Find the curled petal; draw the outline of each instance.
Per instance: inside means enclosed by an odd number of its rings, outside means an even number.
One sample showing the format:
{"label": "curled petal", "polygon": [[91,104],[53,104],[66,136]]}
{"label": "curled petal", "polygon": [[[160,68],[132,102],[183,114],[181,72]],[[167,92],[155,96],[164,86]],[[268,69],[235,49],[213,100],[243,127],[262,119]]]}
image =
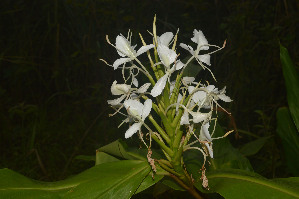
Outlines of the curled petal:
{"label": "curled petal", "polygon": [[135,123],[126,131],[125,136],[126,139],[129,138],[138,131],[140,131],[142,124],[140,121],[139,123]]}
{"label": "curled petal", "polygon": [[126,95],[122,95],[122,96],[118,98],[113,100],[109,100],[107,101],[108,103],[109,104],[113,106],[117,106],[118,105],[122,102],[121,101],[125,99]]}
{"label": "curled petal", "polygon": [[162,92],[166,84],[166,82],[168,78],[168,74],[165,74],[164,76],[159,79],[151,91],[151,95],[154,97],[155,97],[159,96]]}
{"label": "curled petal", "polygon": [[180,43],[180,47],[181,47],[186,50],[187,50],[193,55],[194,55],[194,51],[192,47],[183,43]]}
{"label": "curled petal", "polygon": [[145,119],[149,114],[151,110],[152,106],[152,101],[151,99],[147,99],[144,104],[144,106],[142,112],[142,120],[144,121]]}
{"label": "curled petal", "polygon": [[159,43],[163,45],[168,46],[173,37],[173,33],[171,32],[167,32],[163,34],[159,37],[158,38]]}
{"label": "curled petal", "polygon": [[137,52],[136,57],[142,54],[152,48],[154,48],[154,45],[152,44],[150,45],[142,46]]}
{"label": "curled petal", "polygon": [[117,84],[117,81],[115,80],[112,85],[111,88],[111,93],[114,95],[120,95],[127,94],[131,88],[131,86],[130,85],[122,84]]}
{"label": "curled petal", "polygon": [[136,92],[139,93],[145,93],[148,89],[150,87],[151,83],[146,83],[140,87]]}
{"label": "curled petal", "polygon": [[159,57],[161,61],[165,66],[169,68],[169,67],[175,60],[177,55],[174,51],[170,49],[166,46],[162,45],[159,45],[157,49]]}
{"label": "curled petal", "polygon": [[118,66],[127,62],[131,61],[131,58],[120,58],[116,60],[113,64],[114,71],[115,70],[116,70]]}
{"label": "curled petal", "polygon": [[124,56],[130,57],[134,56],[135,52],[134,47],[132,47],[130,43],[124,36],[120,35],[118,35],[116,39],[116,48],[120,50],[117,50],[118,54],[122,57],[126,57]]}

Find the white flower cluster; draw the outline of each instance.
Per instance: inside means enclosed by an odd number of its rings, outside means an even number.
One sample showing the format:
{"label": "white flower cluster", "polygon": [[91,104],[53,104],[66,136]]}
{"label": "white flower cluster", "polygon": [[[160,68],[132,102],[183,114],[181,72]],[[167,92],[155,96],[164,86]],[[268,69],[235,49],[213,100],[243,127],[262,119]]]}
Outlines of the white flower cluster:
{"label": "white flower cluster", "polygon": [[[112,115],[119,113],[126,116],[125,122],[130,123],[130,127],[125,134],[126,139],[138,132],[142,141],[146,144],[142,138],[143,134],[141,133],[143,126],[149,133],[150,137],[154,134],[162,144],[166,142],[171,146],[175,137],[178,130],[185,131],[180,141],[184,144],[184,150],[193,149],[198,149],[206,156],[213,158],[212,140],[218,138],[213,138],[213,134],[209,130],[211,120],[215,120],[212,116],[213,111],[217,111],[218,101],[230,102],[232,101],[229,97],[225,95],[225,88],[218,90],[214,85],[201,83],[195,81],[195,77],[183,77],[183,71],[194,58],[201,68],[208,70],[215,79],[213,74],[208,67],[211,65],[210,60],[211,54],[223,48],[225,44],[221,47],[209,44],[201,30],[194,30],[191,40],[196,48],[180,42],[179,48],[189,51],[191,56],[186,63],[182,62],[176,48],[177,36],[171,32],[167,32],[158,37],[156,34],[156,28],[154,23],[153,33],[149,33],[153,36],[153,44],[147,45],[140,34],[143,45],[137,52],[131,42],[131,32],[126,39],[123,35],[117,35],[115,45],[110,42],[107,35],[107,40],[109,44],[115,47],[121,58],[118,59],[111,65],[114,70],[120,69],[124,80],[124,84],[119,84],[115,80],[111,87],[111,94],[120,97],[107,102],[117,111]],[[150,62],[150,66],[145,67],[139,59],[139,56],[146,53]],[[148,82],[143,82],[143,85],[139,87],[139,81],[136,79],[140,72],[147,76]],[[155,120],[151,113],[153,109],[161,119],[164,126],[160,126]],[[157,130],[152,130],[150,126],[145,123],[147,117]],[[192,145],[196,143],[201,143],[204,150]],[[188,143],[193,134],[196,138],[194,142]],[[211,47],[217,49],[211,52],[207,52]],[[197,136],[194,129],[200,129]],[[151,52],[155,57],[154,62],[151,56]],[[126,113],[121,113],[122,109],[126,109]],[[171,128],[166,128],[168,122]]]}

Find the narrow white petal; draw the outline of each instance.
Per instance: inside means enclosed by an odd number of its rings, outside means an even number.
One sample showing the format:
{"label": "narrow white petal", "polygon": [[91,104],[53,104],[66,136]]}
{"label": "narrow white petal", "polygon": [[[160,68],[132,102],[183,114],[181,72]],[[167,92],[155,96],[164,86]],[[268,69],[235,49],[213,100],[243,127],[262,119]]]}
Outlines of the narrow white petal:
{"label": "narrow white petal", "polygon": [[181,47],[186,50],[187,50],[193,55],[194,55],[194,51],[192,47],[183,43],[180,43],[180,47]]}
{"label": "narrow white petal", "polygon": [[126,38],[121,35],[118,35],[116,39],[116,48],[120,50],[121,51],[117,51],[120,56],[123,57],[127,56],[130,57],[135,54],[135,52],[130,43]]}
{"label": "narrow white petal", "polygon": [[192,41],[196,43],[200,46],[202,46],[200,49],[201,50],[208,50],[209,48],[209,46],[203,46],[201,45],[205,45],[209,43],[208,42],[204,35],[202,31],[199,30],[198,32],[196,29],[194,29],[193,34],[194,34],[193,38],[191,38]]}
{"label": "narrow white petal", "polygon": [[192,112],[191,112],[189,113],[192,115],[194,124],[195,123],[198,123],[204,121],[209,118],[211,114],[209,113]]}
{"label": "narrow white petal", "polygon": [[141,119],[142,112],[144,105],[140,102],[136,100],[129,99],[124,102],[124,105],[127,110],[128,114],[136,118]]}
{"label": "narrow white petal", "polygon": [[151,83],[146,83],[140,87],[136,92],[139,93],[145,93],[148,89],[150,87]]}
{"label": "narrow white petal", "polygon": [[123,99],[125,99],[126,95],[122,95],[122,96],[116,99],[112,100],[107,100],[108,104],[113,105],[111,106],[116,106],[120,104]]}
{"label": "narrow white petal", "polygon": [[211,142],[209,146],[209,143],[204,143],[208,150],[210,157],[213,158],[213,153],[212,144]]}
{"label": "narrow white petal", "polygon": [[158,39],[161,44],[167,46],[168,46],[173,37],[173,33],[171,32],[167,32],[163,34],[158,38],[160,39]]}
{"label": "narrow white petal", "polygon": [[169,67],[175,60],[177,55],[174,51],[170,49],[166,46],[162,45],[159,45],[157,49],[159,57],[161,61],[165,66],[169,68]]}
{"label": "narrow white petal", "polygon": [[208,122],[203,125],[202,126],[202,131],[204,135],[208,141],[212,141],[212,139],[209,132],[209,125],[210,127],[209,122]]}
{"label": "narrow white petal", "polygon": [[152,108],[152,101],[151,99],[147,99],[144,104],[144,106],[142,112],[142,120],[144,121],[145,119],[149,114]]}
{"label": "narrow white petal", "polygon": [[154,48],[154,45],[152,44],[150,45],[142,46],[137,52],[136,57],[142,54],[152,48]]}
{"label": "narrow white petal", "polygon": [[114,71],[115,70],[116,70],[118,66],[127,62],[131,61],[131,59],[129,58],[120,58],[116,60],[113,64]]}
{"label": "narrow white petal", "polygon": [[218,98],[225,102],[229,102],[233,101],[230,97],[225,95],[226,94],[221,94],[216,96],[220,97]]}
{"label": "narrow white petal", "polygon": [[180,125],[189,124],[189,118],[188,111],[185,110],[183,116],[182,116],[180,121]]}
{"label": "narrow white petal", "polygon": [[142,123],[135,123],[126,131],[125,136],[126,139],[129,138],[134,134],[141,129]]}
{"label": "narrow white petal", "polygon": [[138,87],[138,80],[134,77],[132,80],[133,85],[137,87]]}
{"label": "narrow white petal", "polygon": [[159,79],[151,91],[151,95],[154,97],[155,97],[159,96],[162,92],[166,84],[166,82],[168,78],[168,74],[165,74],[164,76]]}
{"label": "narrow white petal", "polygon": [[[180,103],[183,97],[179,92],[177,102],[178,103]],[[177,104],[176,107],[176,113],[178,111],[179,105],[180,104]]]}
{"label": "narrow white petal", "polygon": [[201,62],[205,63],[210,66],[211,65],[210,60],[210,55],[206,54],[204,55],[198,55],[197,57]]}
{"label": "narrow white petal", "polygon": [[175,68],[175,70],[179,70],[183,68],[184,67],[184,63],[182,63],[179,59],[176,63]]}

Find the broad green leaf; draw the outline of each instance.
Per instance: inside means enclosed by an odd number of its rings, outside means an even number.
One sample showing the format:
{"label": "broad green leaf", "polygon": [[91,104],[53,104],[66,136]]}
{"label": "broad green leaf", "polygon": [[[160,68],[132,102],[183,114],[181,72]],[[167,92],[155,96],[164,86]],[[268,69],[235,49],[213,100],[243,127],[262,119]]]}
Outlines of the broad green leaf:
{"label": "broad green leaf", "polygon": [[29,179],[15,172],[8,169],[4,169],[0,170],[0,198],[20,198],[24,199],[29,198],[101,198],[129,198],[133,195],[150,171],[150,167],[146,162],[135,160],[125,160],[121,161],[104,163],[87,170],[71,178],[57,182],[41,182]]}
{"label": "broad green leaf", "polygon": [[299,130],[299,77],[298,72],[294,66],[294,65],[290,57],[286,48],[281,45],[280,46],[280,57],[282,65],[283,73],[285,81],[287,92],[287,96],[289,108],[292,116],[292,118],[297,128],[297,133]]}
{"label": "broad green leaf", "polygon": [[[207,175],[209,182],[210,191],[219,193],[226,199],[246,199],[259,198],[284,199],[299,198],[299,188],[298,184],[299,182],[299,178],[285,179],[280,179],[270,180],[263,177],[255,173],[243,170],[235,169],[227,169],[223,170],[210,171]],[[195,186],[201,186],[199,183]]]}
{"label": "broad green leaf", "polygon": [[136,194],[141,192],[147,189],[161,180],[161,179],[165,176],[156,174],[152,175],[154,173],[150,172],[145,178],[140,185],[135,193]]}
{"label": "broad green leaf", "polygon": [[115,158],[116,157],[110,155],[103,152],[99,152],[97,149],[96,154],[96,161],[95,165],[99,165],[100,164],[110,162],[120,161],[119,159]]}
{"label": "broad green leaf", "polygon": [[[185,76],[193,77],[197,77],[196,76],[202,69],[202,68],[197,62],[194,58],[186,67],[184,70],[183,74],[183,78]],[[191,57],[192,56],[187,56],[186,58],[181,61],[184,63],[186,63]]]}
{"label": "broad green leaf", "polygon": [[269,138],[271,138],[271,136],[269,136],[265,137],[259,138],[255,140],[245,144],[241,147],[239,151],[245,156],[250,156],[255,154],[262,148]]}
{"label": "broad green leaf", "polygon": [[288,108],[284,107],[279,109],[277,112],[277,132],[280,137],[282,140],[282,142],[285,153],[288,168],[291,173],[296,176],[299,176],[299,136],[290,114]]}

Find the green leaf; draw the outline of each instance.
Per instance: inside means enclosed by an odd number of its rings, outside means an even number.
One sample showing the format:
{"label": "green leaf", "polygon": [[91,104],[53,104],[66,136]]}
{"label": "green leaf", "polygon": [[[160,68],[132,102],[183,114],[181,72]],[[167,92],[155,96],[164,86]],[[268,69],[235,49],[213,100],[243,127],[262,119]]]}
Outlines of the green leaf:
{"label": "green leaf", "polygon": [[120,161],[119,159],[115,158],[115,157],[110,155],[103,152],[101,152],[97,150],[96,153],[96,161],[95,165],[99,165],[99,164],[111,162]]}
{"label": "green leaf", "polygon": [[287,161],[288,170],[295,176],[299,176],[299,136],[297,132],[296,128],[292,120],[290,112],[287,107],[279,108],[277,112],[277,132],[280,137],[282,140],[283,147],[285,152],[285,156]]}
{"label": "green leaf", "polygon": [[292,117],[293,120],[297,128],[297,131],[299,131],[299,77],[298,72],[295,68],[286,48],[281,45],[280,46],[280,57],[282,65],[283,73],[285,81],[287,91],[287,95],[288,103]]}
{"label": "green leaf", "polygon": [[[243,170],[235,169],[227,169],[225,170],[218,170],[210,172],[207,175],[209,182],[210,191],[220,193],[225,199],[237,199],[244,198],[242,199],[263,198],[279,199],[298,198],[299,196],[299,188],[298,184],[299,182],[299,178],[291,178],[290,180],[286,179],[281,179],[269,180],[255,173]],[[195,186],[200,186],[198,182]]]}
{"label": "green leaf", "polygon": [[135,160],[125,160],[121,161],[104,163],[87,170],[71,178],[57,182],[41,182],[29,179],[15,172],[8,169],[4,169],[0,170],[0,198],[20,198],[24,199],[29,198],[101,198],[129,198],[133,195],[150,171],[150,168],[147,162]]}
{"label": "green leaf", "polygon": [[245,156],[250,156],[255,154],[262,148],[269,138],[273,137],[272,136],[269,136],[265,137],[259,138],[255,140],[245,144],[241,147],[239,151]]}

